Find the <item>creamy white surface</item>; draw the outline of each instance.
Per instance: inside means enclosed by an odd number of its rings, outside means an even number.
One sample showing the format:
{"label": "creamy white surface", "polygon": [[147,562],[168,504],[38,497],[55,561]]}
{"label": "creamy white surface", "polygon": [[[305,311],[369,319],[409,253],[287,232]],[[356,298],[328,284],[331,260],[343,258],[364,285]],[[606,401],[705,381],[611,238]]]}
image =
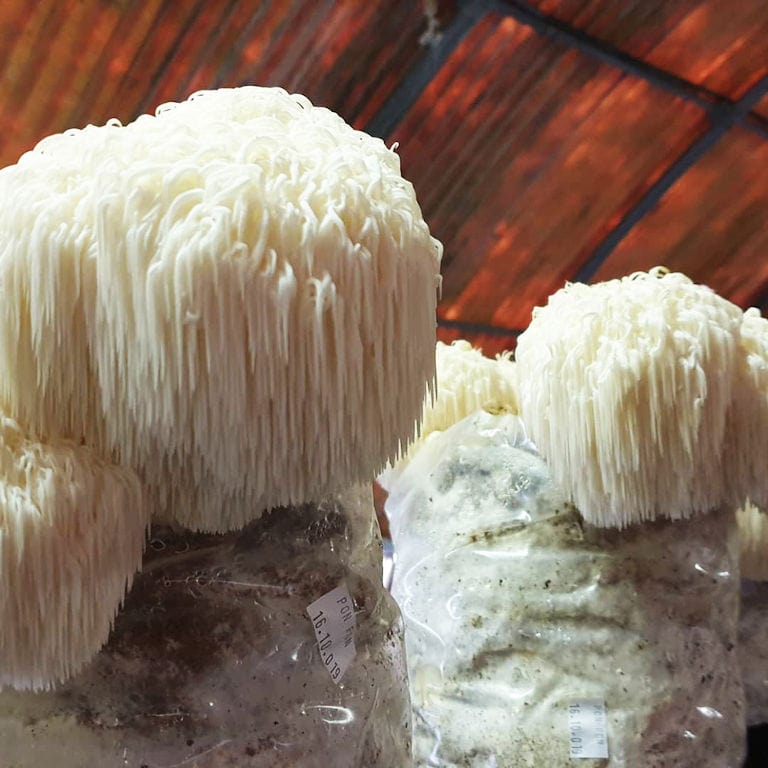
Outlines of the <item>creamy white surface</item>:
{"label": "creamy white surface", "polygon": [[445,429],[479,409],[493,410],[502,408],[513,413],[517,412],[518,406],[515,385],[515,366],[508,353],[492,359],[487,357],[465,340],[459,340],[449,344],[436,342],[436,372],[437,386],[435,398],[426,401],[422,425],[422,436]]}
{"label": "creamy white surface", "polygon": [[0,377],[0,406],[43,435],[78,438],[136,468],[150,492],[154,512],[195,528],[215,531],[236,528],[269,507],[316,498],[374,474],[411,439],[434,368],[435,311],[441,245],[430,236],[410,184],[401,177],[398,156],[380,141],[352,129],[333,113],[278,89],[247,87],[202,93],[121,127],[116,121],[49,137],[0,175],[0,369],[15,372]]}
{"label": "creamy white surface", "polygon": [[423,441],[428,440],[433,433],[442,431],[479,409],[484,408],[490,411],[518,412],[518,401],[515,376],[515,365],[508,353],[501,354],[494,359],[486,357],[466,340],[457,340],[450,344],[438,341],[435,348],[436,371],[436,388],[433,393],[430,387],[426,394],[418,437],[410,447],[406,456],[394,467],[389,468],[379,476],[378,481],[386,489],[407,463],[409,457],[418,451]]}
{"label": "creamy white surface", "polygon": [[677,519],[742,502],[748,489],[738,486],[728,469],[748,460],[749,448],[745,440],[726,444],[726,418],[734,398],[740,396],[736,384],[742,310],[705,287],[695,284],[682,274],[651,272],[591,285],[571,284],[551,295],[546,306],[535,309],[531,325],[519,338],[516,354],[522,416],[557,481],[591,524],[620,527],[657,518]]}
{"label": "creamy white surface", "polygon": [[768,515],[751,504],[747,504],[736,512],[738,525],[740,545],[740,563],[742,576],[747,579],[758,580],[768,580]]}
{"label": "creamy white surface", "polygon": [[746,498],[763,509],[768,508],[768,371],[768,319],[761,317],[757,308],[750,308],[744,313],[740,331],[740,351],[736,373],[736,395],[729,414],[724,455],[727,473],[742,491],[736,498],[736,504],[743,504]]}
{"label": "creamy white surface", "polygon": [[44,689],[78,671],[106,641],[118,608],[140,565],[148,521],[138,479],[132,471],[101,461],[89,449],[59,440],[43,444],[26,435],[12,419],[0,416],[0,629],[0,687]]}

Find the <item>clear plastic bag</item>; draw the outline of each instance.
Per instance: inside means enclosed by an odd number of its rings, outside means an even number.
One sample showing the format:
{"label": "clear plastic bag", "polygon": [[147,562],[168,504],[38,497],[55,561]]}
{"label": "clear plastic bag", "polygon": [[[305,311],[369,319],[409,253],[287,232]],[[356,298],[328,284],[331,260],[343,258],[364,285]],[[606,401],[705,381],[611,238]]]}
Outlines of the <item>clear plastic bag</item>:
{"label": "clear plastic bag", "polygon": [[716,513],[681,522],[656,522],[618,531],[588,527],[574,508],[566,504],[517,417],[479,412],[427,440],[403,471],[392,478],[387,506],[396,555],[393,592],[403,611],[414,720],[414,747],[417,766],[490,768],[505,766],[545,768],[607,766],[614,768],[660,768],[664,767],[739,768],[744,756],[744,708],[736,648],[739,588],[735,516]]}
{"label": "clear plastic bag", "polygon": [[760,581],[742,580],[742,591],[741,613],[739,625],[739,653],[747,707],[747,724],[751,726],[768,723],[768,582]]}
{"label": "clear plastic bag", "polygon": [[[153,529],[142,572],[137,578],[106,646],[82,673],[55,691],[35,694],[4,691],[0,696],[0,764],[5,768],[172,768],[242,767],[255,768],[397,768],[410,765],[410,716],[399,610],[381,585],[382,547],[369,487],[354,489],[329,502],[273,510],[240,532],[223,535],[191,534],[160,527]],[[354,603],[353,659],[346,671],[332,679],[333,663],[316,633],[307,607],[342,584]]]}

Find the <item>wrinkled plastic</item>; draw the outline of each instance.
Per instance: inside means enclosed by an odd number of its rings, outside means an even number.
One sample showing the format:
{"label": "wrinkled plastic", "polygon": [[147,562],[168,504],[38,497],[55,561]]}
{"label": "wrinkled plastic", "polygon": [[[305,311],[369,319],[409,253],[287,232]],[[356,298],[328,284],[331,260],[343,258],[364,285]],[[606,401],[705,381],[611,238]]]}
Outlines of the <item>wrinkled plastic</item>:
{"label": "wrinkled plastic", "polygon": [[[745,730],[743,697],[736,648],[739,589],[735,516],[716,513],[681,522],[656,522],[618,531],[588,527],[575,509],[566,504],[517,417],[480,412],[431,437],[390,484],[387,506],[396,555],[393,592],[403,611],[414,718],[414,748],[417,766],[490,768],[504,766],[550,768],[570,767],[653,768],[688,766],[700,768],[740,768],[744,755]],[[569,725],[569,706],[584,699],[605,703],[608,759],[570,758],[570,749],[584,734]]]}
{"label": "wrinkled plastic", "polygon": [[742,580],[742,598],[739,628],[739,653],[747,707],[747,724],[751,726],[768,723],[768,582],[760,581]]}
{"label": "wrinkled plastic", "polygon": [[[191,534],[155,527],[143,567],[117,620],[109,643],[82,673],[54,692],[34,694],[5,691],[0,695],[0,764],[5,768],[172,768],[240,768],[397,768],[410,765],[410,713],[402,645],[402,623],[396,606],[383,587],[381,545],[369,488],[358,488],[324,504],[274,510],[238,533],[222,535]],[[307,606],[344,582],[356,606],[355,658],[337,686],[322,662]]]}

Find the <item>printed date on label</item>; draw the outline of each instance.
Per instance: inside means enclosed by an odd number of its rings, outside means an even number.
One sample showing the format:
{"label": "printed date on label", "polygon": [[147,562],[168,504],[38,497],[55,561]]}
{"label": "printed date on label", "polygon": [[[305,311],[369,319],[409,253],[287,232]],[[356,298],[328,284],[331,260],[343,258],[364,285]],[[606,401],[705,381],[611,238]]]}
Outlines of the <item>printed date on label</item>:
{"label": "printed date on label", "polygon": [[306,609],[312,624],[322,662],[335,683],[339,683],[341,679],[354,659],[356,651],[354,642],[355,638],[356,622],[354,604],[345,583],[343,583],[315,601]]}
{"label": "printed date on label", "polygon": [[608,742],[605,703],[601,700],[585,699],[570,702],[568,706],[569,746],[571,758],[608,758]]}

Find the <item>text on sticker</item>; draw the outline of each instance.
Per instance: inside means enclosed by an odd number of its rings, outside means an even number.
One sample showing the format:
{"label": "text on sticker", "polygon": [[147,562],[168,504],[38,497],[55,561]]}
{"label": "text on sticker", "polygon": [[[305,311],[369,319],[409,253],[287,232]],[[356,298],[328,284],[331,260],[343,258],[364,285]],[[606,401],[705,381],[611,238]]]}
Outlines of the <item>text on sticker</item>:
{"label": "text on sticker", "polygon": [[601,700],[591,699],[573,700],[568,707],[570,758],[608,758],[608,746],[605,703]]}
{"label": "text on sticker", "polygon": [[353,602],[345,583],[342,584],[322,596],[308,606],[307,612],[312,623],[322,662],[335,683],[339,683],[356,655],[355,642],[356,619]]}

